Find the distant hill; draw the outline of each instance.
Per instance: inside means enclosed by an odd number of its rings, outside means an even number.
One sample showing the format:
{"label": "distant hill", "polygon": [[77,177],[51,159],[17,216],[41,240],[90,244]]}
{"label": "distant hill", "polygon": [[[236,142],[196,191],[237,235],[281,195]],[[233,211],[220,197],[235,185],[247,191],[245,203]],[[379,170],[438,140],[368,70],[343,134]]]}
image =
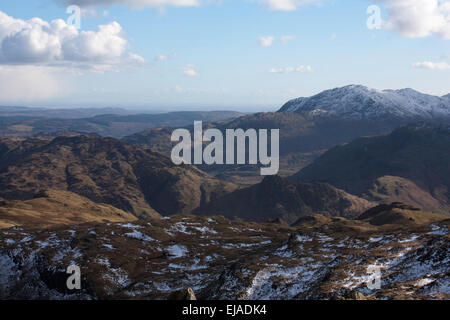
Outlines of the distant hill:
{"label": "distant hill", "polygon": [[[56,113],[50,110],[34,111],[30,116],[27,112],[24,116],[4,116],[0,111],[0,136],[7,137],[30,137],[34,136],[41,137],[55,137],[61,135],[61,131],[71,134],[84,134],[116,137],[118,138],[151,128],[168,126],[179,127],[192,124],[195,120],[207,122],[216,121],[234,118],[243,115],[242,113],[227,111],[219,111],[205,112],[201,111],[185,112],[178,112],[151,114],[97,114],[100,110],[93,109],[94,116],[90,117],[71,118],[77,114],[82,115],[85,113],[73,110],[70,118],[65,118],[63,113]],[[114,110],[105,109],[105,112]],[[62,115],[62,118],[58,118],[57,115]],[[49,116],[55,114],[53,117]]]}
{"label": "distant hill", "polygon": [[135,112],[120,108],[81,108],[53,108],[31,107],[7,106],[0,106],[0,117],[16,117],[40,119],[48,118],[71,119],[91,117],[106,114],[124,115],[135,114]]}
{"label": "distant hill", "polygon": [[[328,90],[308,98],[300,98],[289,101],[277,113],[260,113],[248,115],[229,120],[214,122],[208,124],[207,128],[217,128],[223,132],[227,129],[280,129],[280,175],[287,176],[293,174],[311,163],[325,151],[337,145],[349,142],[357,138],[365,136],[372,136],[389,133],[398,127],[424,120],[441,124],[450,122],[450,103],[449,96],[439,97],[420,93],[412,89],[392,90],[386,90],[382,91],[368,88],[360,85],[351,85],[345,87]],[[173,128],[152,128],[126,137],[124,141],[142,146],[169,155],[174,144],[169,141]],[[200,169],[223,179],[228,179],[235,182],[256,183],[261,181],[257,166],[199,166]],[[189,124],[186,128],[193,131],[193,126]]]}
{"label": "distant hill", "polygon": [[[280,129],[280,174],[284,176],[291,175],[310,163],[328,149],[342,143],[348,142],[360,136],[375,135],[389,132],[401,124],[400,122],[338,119],[313,119],[304,115],[292,113],[260,113],[248,115],[229,120],[208,123],[204,125],[204,129],[217,128],[223,132],[227,129]],[[123,138],[124,142],[138,145],[169,156],[174,145],[176,145],[169,140],[174,128],[167,127],[150,129]],[[259,171],[256,166],[216,166],[198,166],[202,170],[221,178],[239,182],[260,182]],[[193,125],[185,126],[193,133]]]}
{"label": "distant hill", "polygon": [[238,218],[250,221],[255,221],[262,222],[280,218],[288,223],[293,223],[300,217],[315,213],[319,213],[331,216],[340,216],[348,218],[354,218],[369,208],[376,205],[365,200],[349,194],[330,185],[321,183],[306,183],[296,184],[278,176],[268,176],[261,183],[244,189],[240,189],[221,197],[210,203],[204,205],[194,211],[196,214],[207,215],[222,215],[229,218]]}
{"label": "distant hill", "polygon": [[382,91],[368,88],[360,85],[352,85],[325,91],[308,98],[297,98],[286,103],[280,110],[280,112],[290,112],[308,115],[314,117],[336,117],[346,119],[396,120],[426,120],[444,117],[450,117],[450,102],[447,97],[439,97],[421,93],[412,89],[390,90],[386,90]]}
{"label": "distant hill", "polygon": [[360,138],[350,143],[332,148],[312,164],[295,174],[291,179],[298,182],[326,182],[353,194],[361,196],[369,200],[385,202],[399,201],[418,206],[422,209],[431,211],[448,212],[450,205],[450,132],[448,125],[431,125],[424,123],[402,127],[389,134],[375,137]]}
{"label": "distant hill", "polygon": [[207,175],[194,167],[186,166],[176,167],[168,157],[127,144],[112,138],[79,136],[75,137],[59,137],[52,140],[34,139],[21,140],[0,139],[0,197],[9,200],[29,200],[48,190],[56,190],[73,192],[97,203],[107,204],[130,213],[139,218],[156,217],[160,214],[169,215],[179,213],[189,213],[202,203],[222,194],[233,190],[237,187],[230,183],[224,183]]}

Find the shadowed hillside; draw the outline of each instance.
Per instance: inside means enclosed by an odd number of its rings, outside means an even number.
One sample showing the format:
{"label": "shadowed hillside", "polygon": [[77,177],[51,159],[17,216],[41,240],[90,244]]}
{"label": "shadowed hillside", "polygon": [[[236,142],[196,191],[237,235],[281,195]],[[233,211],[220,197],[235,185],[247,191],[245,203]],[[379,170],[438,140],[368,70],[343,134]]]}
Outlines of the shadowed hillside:
{"label": "shadowed hillside", "polygon": [[348,144],[336,147],[327,152],[313,163],[292,177],[293,181],[312,182],[324,182],[329,183],[348,192],[376,201],[387,202],[399,201],[419,206],[424,210],[447,212],[450,204],[450,131],[448,126],[440,125],[417,124],[399,128],[390,134],[376,137],[358,139]]}
{"label": "shadowed hillside", "polygon": [[28,200],[45,190],[54,189],[76,193],[94,202],[108,204],[131,213],[138,217],[154,217],[162,214],[189,213],[203,202],[234,189],[234,185],[214,179],[194,167],[185,166],[176,167],[168,157],[127,144],[112,138],[77,136],[79,137],[58,137],[51,141],[38,139],[19,141],[3,140],[0,144],[0,197],[10,200]]}
{"label": "shadowed hillside", "polygon": [[295,184],[285,179],[278,176],[268,176],[261,183],[244,189],[237,190],[201,207],[194,212],[198,214],[211,215],[221,215],[231,218],[238,218],[250,221],[267,221],[273,219],[282,219],[288,223],[292,223],[302,216],[314,213],[320,213],[332,216],[341,216],[349,218],[356,216],[375,205],[365,200],[349,194],[330,185],[319,183],[309,183]]}
{"label": "shadowed hillside", "polygon": [[[328,149],[342,143],[348,142],[360,136],[375,135],[389,132],[402,123],[396,120],[392,121],[352,120],[336,118],[318,118],[292,113],[278,112],[280,113],[261,113],[243,116],[232,120],[204,124],[204,129],[217,128],[223,132],[227,129],[280,129],[280,175],[287,176],[293,174],[310,163]],[[171,142],[170,138],[174,128],[156,128],[134,134],[123,139],[127,143],[135,144],[164,154],[169,155],[175,143]],[[228,179],[232,181],[256,183],[261,181],[258,168],[254,166],[214,165],[210,166],[199,166],[200,169],[222,179]],[[193,125],[185,127],[193,133]]]}

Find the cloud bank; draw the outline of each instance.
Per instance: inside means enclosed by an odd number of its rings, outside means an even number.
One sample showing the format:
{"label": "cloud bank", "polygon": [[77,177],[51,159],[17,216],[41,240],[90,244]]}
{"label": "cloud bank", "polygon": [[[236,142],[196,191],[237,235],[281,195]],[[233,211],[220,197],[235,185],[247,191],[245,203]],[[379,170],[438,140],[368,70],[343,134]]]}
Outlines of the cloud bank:
{"label": "cloud bank", "polygon": [[199,75],[199,73],[195,70],[193,65],[189,65],[185,67],[183,72],[184,74],[185,75],[189,77],[195,77]]}
{"label": "cloud bank", "polygon": [[268,36],[266,37],[261,37],[259,38],[259,42],[260,46],[265,47],[271,47],[274,43],[275,39],[276,38],[272,36]]}
{"label": "cloud bank", "polygon": [[55,0],[55,1],[64,5],[77,5],[81,7],[98,6],[110,6],[119,4],[120,5],[125,5],[129,7],[134,9],[151,8],[162,8],[167,6],[182,7],[195,7],[200,6],[200,0]]}
{"label": "cloud bank", "polygon": [[96,31],[81,31],[61,20],[56,20],[48,22],[38,18],[27,20],[15,19],[0,10],[0,64],[7,65],[32,65],[77,66],[95,69],[112,67],[125,63],[143,63],[143,58],[127,51],[128,43],[123,36],[122,27],[115,21],[105,25],[100,25]]}
{"label": "cloud bank", "polygon": [[64,20],[45,21],[39,18],[33,18],[29,20],[15,19],[0,10],[0,103],[25,103],[46,100],[59,96],[72,90],[70,79],[85,70],[97,72],[116,71],[126,66],[142,66],[145,62],[144,58],[128,50],[128,42],[124,37],[122,28],[119,23],[115,22],[99,26],[96,31],[79,31],[75,26],[69,25]]}
{"label": "cloud bank", "polygon": [[445,62],[434,62],[426,61],[424,62],[419,62],[413,63],[413,67],[416,68],[420,68],[434,70],[450,70],[450,64]]}
{"label": "cloud bank", "polygon": [[275,73],[280,74],[296,72],[303,73],[309,73],[314,72],[314,70],[311,66],[307,65],[306,66],[302,65],[298,67],[294,67],[276,68],[271,68],[269,71],[269,73]]}
{"label": "cloud bank", "polygon": [[262,0],[262,2],[266,4],[271,10],[289,11],[293,11],[296,10],[301,6],[308,4],[314,3],[318,3],[320,1],[316,0]]}
{"label": "cloud bank", "polygon": [[450,39],[450,1],[446,0],[375,0],[384,5],[388,16],[383,23],[383,28],[389,30],[395,31],[402,36],[412,38],[436,35],[444,39]]}

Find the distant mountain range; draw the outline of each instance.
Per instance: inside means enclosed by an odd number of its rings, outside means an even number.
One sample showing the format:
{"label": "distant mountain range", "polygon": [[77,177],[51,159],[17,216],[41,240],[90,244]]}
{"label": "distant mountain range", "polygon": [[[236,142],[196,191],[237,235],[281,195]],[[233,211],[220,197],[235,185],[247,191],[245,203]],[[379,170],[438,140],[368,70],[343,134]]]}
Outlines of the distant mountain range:
{"label": "distant mountain range", "polygon": [[432,119],[450,116],[450,94],[446,96],[440,97],[421,93],[412,89],[390,90],[386,90],[382,91],[368,88],[360,85],[352,85],[325,91],[308,98],[297,98],[286,103],[278,112],[289,112],[302,114],[314,117],[336,117],[347,119],[396,120],[419,120]]}
{"label": "distant mountain range", "polygon": [[22,117],[26,117],[42,119],[47,118],[72,119],[91,117],[107,114],[123,115],[127,115],[139,113],[139,112],[127,110],[126,109],[109,107],[101,108],[55,108],[33,107],[9,106],[0,106],[0,117],[14,117],[18,118]]}
{"label": "distant mountain range", "polygon": [[[129,135],[151,128],[169,126],[178,127],[192,124],[195,120],[207,122],[224,120],[242,116],[242,113],[230,111],[213,111],[209,112],[203,111],[159,113],[155,114],[127,114],[128,111],[120,109],[106,109],[55,110],[47,109],[40,111],[27,108],[24,114],[2,113],[0,107],[0,136],[7,137],[48,137],[67,136],[83,134],[94,135],[109,136],[119,138]],[[90,112],[93,116],[88,116]],[[109,115],[105,112],[111,112]]]}
{"label": "distant mountain range", "polygon": [[[371,136],[389,133],[400,126],[419,121],[426,121],[436,123],[447,123],[450,118],[450,95],[439,97],[423,94],[411,89],[379,91],[358,85],[352,85],[344,87],[328,90],[309,98],[299,98],[288,102],[277,113],[259,113],[246,115],[227,120],[211,122],[204,128],[217,128],[223,132],[227,129],[280,129],[280,173],[285,176],[293,174],[310,163],[328,149],[337,145],[349,142],[362,136]],[[164,154],[169,155],[173,146],[170,136],[174,128],[151,128],[123,138],[125,142],[142,146]],[[257,168],[253,166],[200,166],[201,169],[218,177],[238,182],[260,182]],[[193,128],[192,124],[185,127],[192,132]]]}

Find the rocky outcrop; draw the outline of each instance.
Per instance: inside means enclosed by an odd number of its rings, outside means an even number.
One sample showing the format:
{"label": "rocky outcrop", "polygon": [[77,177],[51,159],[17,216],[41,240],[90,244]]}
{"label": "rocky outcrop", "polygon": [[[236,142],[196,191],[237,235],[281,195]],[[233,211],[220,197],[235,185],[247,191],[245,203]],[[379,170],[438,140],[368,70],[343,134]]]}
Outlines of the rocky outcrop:
{"label": "rocky outcrop", "polygon": [[[406,225],[375,226],[363,221],[352,221],[341,218],[330,218],[326,224],[304,225],[288,227],[270,223],[233,222],[221,217],[174,216],[168,219],[122,223],[94,224],[52,228],[38,231],[18,227],[0,230],[0,299],[193,299],[194,295],[188,288],[194,288],[196,297],[201,300],[270,299],[278,300],[307,299],[334,299],[341,297],[348,299],[395,299],[399,297],[417,299],[444,299],[448,295],[450,256],[449,234],[450,220],[420,226]],[[81,290],[69,290],[67,268],[73,265],[80,266]],[[380,266],[380,289],[367,286],[372,266]]]}
{"label": "rocky outcrop", "polygon": [[176,291],[172,293],[168,296],[167,300],[197,300],[194,292],[192,288],[186,288],[188,289],[184,289]]}

